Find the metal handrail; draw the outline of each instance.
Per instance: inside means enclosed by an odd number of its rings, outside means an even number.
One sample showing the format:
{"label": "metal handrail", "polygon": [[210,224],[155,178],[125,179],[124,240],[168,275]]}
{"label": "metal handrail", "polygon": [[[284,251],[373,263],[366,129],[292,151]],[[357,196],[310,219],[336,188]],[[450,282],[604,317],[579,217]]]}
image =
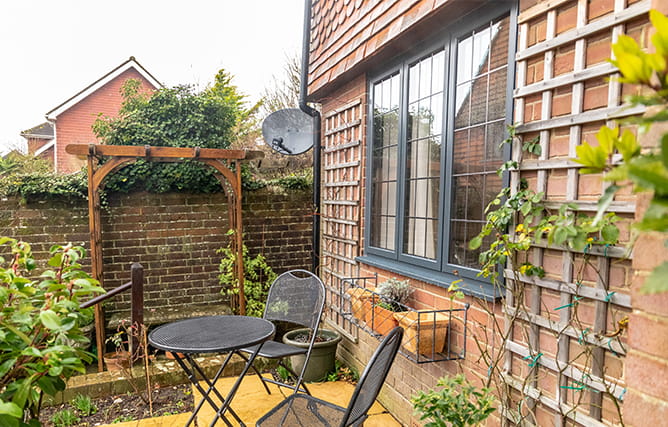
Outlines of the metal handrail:
{"label": "metal handrail", "polygon": [[[129,289],[131,290],[131,326],[137,325],[139,327],[144,324],[143,311],[143,291],[144,279],[143,266],[139,263],[134,262],[131,266],[131,281],[123,284],[82,304],[80,308],[86,308],[94,306],[112,297]],[[104,354],[104,323],[102,318],[99,323],[96,323],[96,327],[101,329],[97,334],[103,338],[97,340],[97,345],[98,357]],[[132,335],[130,351],[133,356],[139,348],[138,336]]]}

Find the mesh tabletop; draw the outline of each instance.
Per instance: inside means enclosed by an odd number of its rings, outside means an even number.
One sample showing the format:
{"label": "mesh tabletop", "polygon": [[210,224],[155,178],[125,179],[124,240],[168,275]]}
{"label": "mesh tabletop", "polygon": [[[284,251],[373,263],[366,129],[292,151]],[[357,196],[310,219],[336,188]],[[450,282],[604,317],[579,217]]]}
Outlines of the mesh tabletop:
{"label": "mesh tabletop", "polygon": [[226,352],[261,343],[271,337],[275,331],[274,325],[265,319],[243,316],[207,316],[188,319],[171,323],[158,327],[149,334],[148,340],[151,345],[159,349],[172,352],[189,353],[201,353]]}

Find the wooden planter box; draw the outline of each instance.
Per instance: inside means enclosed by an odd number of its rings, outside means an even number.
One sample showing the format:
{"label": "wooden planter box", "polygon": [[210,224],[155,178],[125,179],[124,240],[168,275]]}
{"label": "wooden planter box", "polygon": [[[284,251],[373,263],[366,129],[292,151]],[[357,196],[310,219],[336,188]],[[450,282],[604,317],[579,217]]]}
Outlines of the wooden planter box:
{"label": "wooden planter box", "polygon": [[351,304],[351,312],[353,316],[360,321],[365,322],[367,312],[370,305],[366,305],[365,302],[366,301],[373,298],[373,292],[376,288],[352,288],[346,291],[350,298]]}
{"label": "wooden planter box", "polygon": [[368,299],[364,302],[366,309],[366,324],[372,328],[376,332],[381,335],[386,335],[395,327],[400,325],[395,318],[395,314],[403,314],[403,312],[397,313],[372,303],[373,299]]}
{"label": "wooden planter box", "polygon": [[432,311],[425,311],[421,312],[413,311],[398,313],[394,313],[394,316],[399,325],[404,328],[404,335],[402,344],[405,349],[412,353],[419,353],[431,356],[435,353],[439,353],[443,350],[447,333],[448,321],[448,317],[440,313]]}

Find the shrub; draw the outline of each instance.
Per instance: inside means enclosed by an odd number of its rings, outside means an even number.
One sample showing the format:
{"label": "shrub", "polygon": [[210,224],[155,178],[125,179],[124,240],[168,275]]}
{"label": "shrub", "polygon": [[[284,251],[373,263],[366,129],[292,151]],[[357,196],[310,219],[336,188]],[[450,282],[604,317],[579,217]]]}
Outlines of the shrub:
{"label": "shrub", "polygon": [[65,388],[65,381],[76,372],[85,373],[84,362],[92,362],[92,356],[75,343],[87,344],[88,340],[80,331],[80,327],[92,314],[92,309],[80,309],[79,300],[105,291],[81,268],[78,262],[85,254],[84,248],[54,245],[50,250],[51,258],[47,261],[50,268],[43,272],[38,279],[33,279],[37,265],[32,256],[30,244],[3,236],[0,240],[0,249],[4,253],[11,252],[11,258],[6,267],[4,259],[0,257],[0,304],[2,312],[0,318],[0,425],[11,427],[30,421],[30,425],[36,424],[42,392],[52,395]]}
{"label": "shrub", "polygon": [[[243,244],[244,288],[244,292],[246,307],[246,315],[258,317],[262,317],[264,310],[269,288],[277,276],[277,275],[267,263],[263,255],[259,254],[253,258],[250,257],[247,246]],[[236,252],[233,251],[230,243],[227,247],[219,249],[217,252],[223,254],[219,267],[220,272],[219,279],[220,284],[225,286],[221,293],[228,296],[235,295],[239,293],[238,281],[236,277],[234,268],[236,261]],[[232,236],[235,231],[229,230],[228,235]]]}
{"label": "shrub", "polygon": [[451,377],[444,377],[438,380],[437,385],[442,390],[419,391],[411,400],[416,411],[421,414],[420,420],[430,419],[430,422],[426,423],[424,427],[440,427],[451,426],[455,427],[480,424],[496,409],[492,406],[494,398],[489,389],[485,388],[478,390],[461,374]]}

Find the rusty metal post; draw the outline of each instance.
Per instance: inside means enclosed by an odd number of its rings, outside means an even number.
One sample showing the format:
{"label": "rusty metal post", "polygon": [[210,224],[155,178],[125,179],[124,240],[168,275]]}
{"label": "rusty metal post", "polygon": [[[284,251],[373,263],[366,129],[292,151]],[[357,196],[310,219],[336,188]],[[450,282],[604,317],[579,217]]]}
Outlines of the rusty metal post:
{"label": "rusty metal post", "polygon": [[143,294],[144,276],[143,266],[139,263],[136,262],[131,265],[131,327],[134,332],[132,335],[130,351],[132,356],[132,360],[136,359],[140,344],[139,339],[142,333],[142,328],[144,328],[144,320],[143,316],[144,302]]}

